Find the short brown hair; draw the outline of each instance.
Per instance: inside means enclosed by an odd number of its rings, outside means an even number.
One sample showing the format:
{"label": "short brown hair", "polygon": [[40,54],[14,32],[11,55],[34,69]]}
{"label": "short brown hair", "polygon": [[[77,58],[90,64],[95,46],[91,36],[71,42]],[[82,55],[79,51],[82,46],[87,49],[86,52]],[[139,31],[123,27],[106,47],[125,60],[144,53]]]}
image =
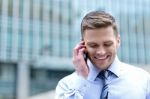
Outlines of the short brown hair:
{"label": "short brown hair", "polygon": [[87,13],[83,19],[81,23],[81,34],[82,38],[83,38],[85,30],[90,29],[95,29],[105,27],[112,26],[115,34],[117,37],[118,33],[118,30],[116,22],[114,17],[111,15],[103,11],[94,11]]}

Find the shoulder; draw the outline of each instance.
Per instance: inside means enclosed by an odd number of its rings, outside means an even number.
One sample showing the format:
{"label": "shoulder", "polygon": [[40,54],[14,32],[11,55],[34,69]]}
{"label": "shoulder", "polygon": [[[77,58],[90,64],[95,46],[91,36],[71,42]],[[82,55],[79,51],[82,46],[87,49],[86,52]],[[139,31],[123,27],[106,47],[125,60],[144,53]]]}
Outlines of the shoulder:
{"label": "shoulder", "polygon": [[137,66],[132,65],[124,63],[122,63],[122,67],[125,72],[131,75],[130,76],[132,76],[132,75],[138,77],[140,77],[148,79],[150,78],[150,76],[149,72],[148,72],[145,70]]}

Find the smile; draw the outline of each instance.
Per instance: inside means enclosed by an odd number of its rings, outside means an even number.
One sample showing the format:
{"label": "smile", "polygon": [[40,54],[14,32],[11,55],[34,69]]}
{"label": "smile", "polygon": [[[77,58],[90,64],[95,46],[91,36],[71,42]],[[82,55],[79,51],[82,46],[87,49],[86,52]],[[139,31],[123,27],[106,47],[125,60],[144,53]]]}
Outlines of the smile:
{"label": "smile", "polygon": [[106,55],[101,57],[99,56],[95,57],[97,56],[94,57],[99,60],[104,60],[108,58],[109,56],[110,55]]}

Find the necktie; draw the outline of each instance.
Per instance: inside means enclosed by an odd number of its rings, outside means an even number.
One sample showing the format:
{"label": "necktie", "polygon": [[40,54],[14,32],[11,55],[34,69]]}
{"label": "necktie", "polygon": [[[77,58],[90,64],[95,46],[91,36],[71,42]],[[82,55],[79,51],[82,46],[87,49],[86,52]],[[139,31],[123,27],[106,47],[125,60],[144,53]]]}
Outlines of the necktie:
{"label": "necktie", "polygon": [[100,72],[99,77],[100,78],[101,78],[103,82],[103,86],[101,94],[101,98],[99,99],[108,99],[108,81],[109,71],[108,70],[104,70]]}

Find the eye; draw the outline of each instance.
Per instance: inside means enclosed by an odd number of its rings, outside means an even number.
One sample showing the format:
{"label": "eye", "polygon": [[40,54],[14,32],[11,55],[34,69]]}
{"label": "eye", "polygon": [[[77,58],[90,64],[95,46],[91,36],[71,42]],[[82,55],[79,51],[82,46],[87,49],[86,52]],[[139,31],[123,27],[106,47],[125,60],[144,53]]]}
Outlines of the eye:
{"label": "eye", "polygon": [[96,44],[89,44],[88,46],[92,48],[95,48],[99,46]]}
{"label": "eye", "polygon": [[109,46],[113,45],[113,42],[107,42],[109,43],[104,43],[105,48],[106,47],[110,47]]}

